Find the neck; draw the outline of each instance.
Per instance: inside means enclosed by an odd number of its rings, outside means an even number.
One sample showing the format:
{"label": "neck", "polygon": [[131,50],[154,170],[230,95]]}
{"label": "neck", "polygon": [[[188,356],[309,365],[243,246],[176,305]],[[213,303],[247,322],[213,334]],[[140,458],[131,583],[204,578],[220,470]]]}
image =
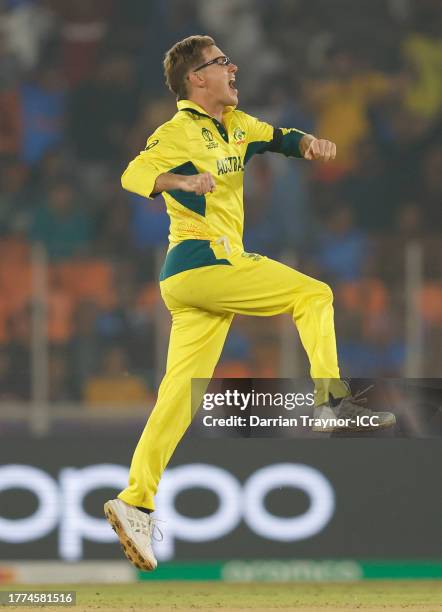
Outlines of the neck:
{"label": "neck", "polygon": [[221,123],[222,122],[223,114],[225,107],[224,105],[207,98],[204,96],[193,95],[192,97],[189,97],[189,100],[197,104],[210,116],[216,119]]}

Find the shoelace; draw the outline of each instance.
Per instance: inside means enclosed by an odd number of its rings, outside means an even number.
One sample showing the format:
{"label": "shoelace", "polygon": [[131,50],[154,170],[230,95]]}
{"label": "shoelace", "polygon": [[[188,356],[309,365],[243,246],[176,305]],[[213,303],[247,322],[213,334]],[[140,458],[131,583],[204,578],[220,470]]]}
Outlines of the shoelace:
{"label": "shoelace", "polygon": [[150,538],[155,541],[159,542],[163,540],[163,534],[157,524],[159,522],[164,522],[164,521],[149,516],[149,515],[142,513],[138,511],[142,515],[141,517],[133,513],[132,516],[128,520],[135,532],[140,533]]}
{"label": "shoelace", "polygon": [[[163,540],[163,534],[157,524],[159,522],[166,522],[159,519],[157,519],[151,518],[150,523],[150,534],[151,538],[155,541],[160,542]],[[158,534],[158,537],[156,537],[156,534]]]}
{"label": "shoelace", "polygon": [[365,396],[369,390],[370,390],[374,387],[374,383],[370,385],[366,388],[349,397],[350,401],[357,404],[364,404],[368,401],[368,397],[362,397]]}
{"label": "shoelace", "polygon": [[351,411],[355,416],[362,413],[367,414],[373,412],[366,407],[368,399],[365,395],[370,390],[374,387],[374,383],[366,388],[360,391],[353,395],[346,397],[343,401],[350,405],[352,409]]}

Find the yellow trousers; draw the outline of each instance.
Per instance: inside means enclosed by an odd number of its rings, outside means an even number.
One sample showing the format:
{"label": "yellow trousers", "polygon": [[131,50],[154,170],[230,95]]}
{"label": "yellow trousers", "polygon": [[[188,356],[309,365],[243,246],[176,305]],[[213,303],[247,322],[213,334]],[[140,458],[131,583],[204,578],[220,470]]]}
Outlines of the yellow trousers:
{"label": "yellow trousers", "polygon": [[[136,448],[130,468],[129,486],[119,494],[119,498],[131,505],[154,509],[154,499],[161,476],[178,443],[191,423],[191,378],[211,378],[220,356],[234,314],[265,316],[290,313],[297,328],[311,365],[310,373],[313,379],[326,380],[337,385],[333,396],[342,397],[348,393],[347,388],[340,382],[334,329],[333,296],[329,286],[267,257],[240,252],[228,254],[223,246],[210,244],[216,256],[228,259],[231,265],[211,265],[188,270],[171,276],[160,283],[162,297],[172,316],[172,324],[165,376],[159,388],[157,401]],[[325,383],[316,387],[316,404],[328,401],[329,385]]]}

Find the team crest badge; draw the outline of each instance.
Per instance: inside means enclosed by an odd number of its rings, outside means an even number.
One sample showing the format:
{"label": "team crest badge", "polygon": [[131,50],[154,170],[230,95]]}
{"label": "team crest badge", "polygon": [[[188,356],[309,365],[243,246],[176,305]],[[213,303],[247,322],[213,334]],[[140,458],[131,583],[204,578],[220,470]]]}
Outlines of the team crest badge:
{"label": "team crest badge", "polygon": [[241,129],[242,128],[236,127],[233,132],[234,139],[236,144],[243,144],[245,141],[246,132]]}

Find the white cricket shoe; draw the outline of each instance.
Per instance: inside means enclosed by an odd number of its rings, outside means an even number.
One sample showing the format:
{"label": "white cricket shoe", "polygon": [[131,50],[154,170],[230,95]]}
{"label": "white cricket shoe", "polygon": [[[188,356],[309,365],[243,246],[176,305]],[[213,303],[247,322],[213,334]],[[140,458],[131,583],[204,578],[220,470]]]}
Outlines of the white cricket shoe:
{"label": "white cricket shoe", "polygon": [[364,406],[367,400],[362,395],[372,387],[370,387],[354,395],[350,395],[342,399],[336,407],[325,405],[316,407],[314,413],[314,424],[311,431],[324,433],[343,432],[375,431],[396,425],[396,418],[394,414],[390,412],[375,412]]}
{"label": "white cricket shoe", "polygon": [[152,547],[153,533],[156,528],[162,537],[162,535],[156,524],[156,520],[148,514],[143,512],[119,499],[114,499],[104,503],[104,513],[112,528],[118,536],[125,554],[128,560],[139,569],[150,571],[155,570],[157,566],[157,562]]}

